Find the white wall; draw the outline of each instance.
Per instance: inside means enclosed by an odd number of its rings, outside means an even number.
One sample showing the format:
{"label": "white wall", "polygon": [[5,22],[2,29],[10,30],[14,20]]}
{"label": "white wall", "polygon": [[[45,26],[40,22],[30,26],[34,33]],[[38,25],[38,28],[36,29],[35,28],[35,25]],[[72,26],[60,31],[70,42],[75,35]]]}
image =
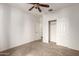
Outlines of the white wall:
{"label": "white wall", "polygon": [[41,24],[41,15],[36,15],[36,25],[35,23],[36,31],[36,37],[39,39],[41,39],[41,34],[42,36],[41,31],[41,27],[42,29]]}
{"label": "white wall", "polygon": [[3,28],[4,30],[3,25],[3,7],[0,3],[0,50],[4,47],[2,46],[3,44],[3,40],[5,43],[4,37],[4,33]]}
{"label": "white wall", "polygon": [[[2,50],[6,50],[4,49],[9,48],[9,25],[10,23],[9,24],[10,18],[10,8],[8,4],[7,3],[7,7],[6,4],[0,4],[0,52]],[[4,10],[5,10],[5,11],[4,12]]]}
{"label": "white wall", "polygon": [[24,11],[19,9],[19,8],[12,6],[9,4],[0,4],[0,51],[1,51],[11,48],[24,44],[32,41],[40,39],[37,37],[36,30],[37,27],[35,26],[39,24],[35,22],[38,22],[36,21],[40,19],[38,17],[26,12],[24,12]]}
{"label": "white wall", "polygon": [[44,42],[48,42],[48,37],[49,39],[48,34],[48,21],[53,19],[57,19],[57,27],[56,32],[57,30],[56,35],[57,33],[56,37],[56,41],[58,45],[60,45],[70,48],[77,50],[79,50],[79,45],[78,47],[79,43],[78,44],[79,40],[79,25],[78,27],[79,23],[79,5],[75,5],[70,7],[64,8],[60,10],[55,13],[46,15],[44,15],[43,20],[43,40]]}
{"label": "white wall", "polygon": [[49,42],[48,38],[49,40],[49,26],[48,21],[52,20],[56,20],[55,19],[53,16],[53,14],[45,14],[45,16],[44,14],[42,19],[43,21],[42,20],[43,25],[42,23],[43,27],[43,42],[49,43],[47,42]]}
{"label": "white wall", "polygon": [[59,14],[58,17],[57,30],[57,41],[58,43],[57,44],[61,45],[74,49],[79,50],[79,45],[78,47],[79,43],[78,44],[79,40],[79,25],[78,27],[79,23],[79,5],[75,6],[73,6],[60,10],[58,14]]}

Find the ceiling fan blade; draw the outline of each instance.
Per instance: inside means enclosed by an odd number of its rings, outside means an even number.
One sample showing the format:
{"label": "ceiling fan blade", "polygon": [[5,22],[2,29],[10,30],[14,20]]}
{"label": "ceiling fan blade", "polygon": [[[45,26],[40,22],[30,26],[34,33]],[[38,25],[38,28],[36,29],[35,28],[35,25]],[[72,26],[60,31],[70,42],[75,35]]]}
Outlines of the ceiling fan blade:
{"label": "ceiling fan blade", "polygon": [[38,7],[39,12],[41,12],[41,9]]}
{"label": "ceiling fan blade", "polygon": [[37,4],[35,3],[28,3],[31,4]]}
{"label": "ceiling fan blade", "polygon": [[39,6],[45,7],[49,7],[49,5],[47,4],[39,4]]}
{"label": "ceiling fan blade", "polygon": [[28,10],[30,11],[35,7],[33,6]]}
{"label": "ceiling fan blade", "polygon": [[36,4],[40,4],[38,3],[28,3],[33,5]]}

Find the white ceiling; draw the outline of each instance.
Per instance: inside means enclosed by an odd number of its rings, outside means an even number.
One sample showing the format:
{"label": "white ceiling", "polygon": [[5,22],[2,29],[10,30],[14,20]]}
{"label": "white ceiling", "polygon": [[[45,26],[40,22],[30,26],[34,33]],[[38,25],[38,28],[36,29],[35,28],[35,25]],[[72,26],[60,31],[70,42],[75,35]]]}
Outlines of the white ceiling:
{"label": "white ceiling", "polygon": [[22,9],[23,10],[30,13],[37,14],[43,14],[44,12],[44,14],[48,13],[52,13],[47,10],[52,9],[55,11],[60,9],[63,8],[73,5],[76,5],[78,3],[73,4],[75,3],[46,3],[51,7],[48,8],[40,7],[42,11],[41,13],[36,9],[31,10],[33,11],[28,11],[28,9],[32,7],[32,5],[27,3],[12,3],[12,6],[15,6]]}

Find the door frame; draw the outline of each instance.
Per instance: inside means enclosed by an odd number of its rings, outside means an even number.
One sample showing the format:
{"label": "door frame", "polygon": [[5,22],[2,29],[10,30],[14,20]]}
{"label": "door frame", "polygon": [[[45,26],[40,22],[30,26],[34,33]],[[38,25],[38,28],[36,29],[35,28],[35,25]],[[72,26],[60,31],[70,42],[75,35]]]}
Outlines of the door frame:
{"label": "door frame", "polygon": [[[48,39],[49,43],[51,42],[50,39],[50,23],[52,22],[56,22],[57,24],[57,20],[52,20],[48,21],[48,33],[49,41]],[[55,43],[56,43],[56,42],[55,41]]]}

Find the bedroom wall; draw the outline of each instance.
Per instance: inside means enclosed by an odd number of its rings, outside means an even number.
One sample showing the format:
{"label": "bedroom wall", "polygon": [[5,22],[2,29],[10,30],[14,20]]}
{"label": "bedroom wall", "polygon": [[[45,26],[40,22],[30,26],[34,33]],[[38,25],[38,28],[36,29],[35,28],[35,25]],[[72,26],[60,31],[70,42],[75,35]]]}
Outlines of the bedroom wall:
{"label": "bedroom wall", "polygon": [[57,23],[56,36],[56,44],[64,46],[72,49],[79,50],[79,45],[78,47],[79,43],[78,44],[79,40],[79,25],[78,27],[79,23],[79,5],[72,5],[74,6],[67,7],[57,11],[57,12],[51,14],[45,15],[43,15],[43,42],[44,42],[48,43],[49,39],[48,32],[49,34],[48,30],[49,32],[48,21],[50,20],[57,19]]}
{"label": "bedroom wall", "polygon": [[79,25],[78,27],[79,23],[79,5],[75,5],[67,8],[65,8],[59,11],[58,16],[57,20],[58,18],[57,28],[57,44],[65,46],[76,50],[79,50],[79,45],[78,47],[79,43],[78,44],[79,40]]}
{"label": "bedroom wall", "polygon": [[53,16],[55,15],[51,14],[44,14],[42,18],[43,22],[42,20],[43,30],[43,42],[49,43],[49,25],[48,21],[52,20],[56,20],[55,19]]}
{"label": "bedroom wall", "polygon": [[21,45],[26,43],[31,42],[35,40],[39,40],[39,37],[37,37],[36,30],[37,27],[35,26],[38,25],[37,20],[39,20],[39,18],[38,17],[24,11],[16,7],[12,6],[10,5],[12,4],[0,4],[0,51],[1,51],[11,48]]}
{"label": "bedroom wall", "polygon": [[[9,24],[10,18],[10,8],[8,4],[7,3],[7,7],[6,4],[0,4],[0,51],[4,50],[8,48],[9,48],[9,28],[10,22]],[[4,12],[4,10],[5,10],[5,11]]]}

